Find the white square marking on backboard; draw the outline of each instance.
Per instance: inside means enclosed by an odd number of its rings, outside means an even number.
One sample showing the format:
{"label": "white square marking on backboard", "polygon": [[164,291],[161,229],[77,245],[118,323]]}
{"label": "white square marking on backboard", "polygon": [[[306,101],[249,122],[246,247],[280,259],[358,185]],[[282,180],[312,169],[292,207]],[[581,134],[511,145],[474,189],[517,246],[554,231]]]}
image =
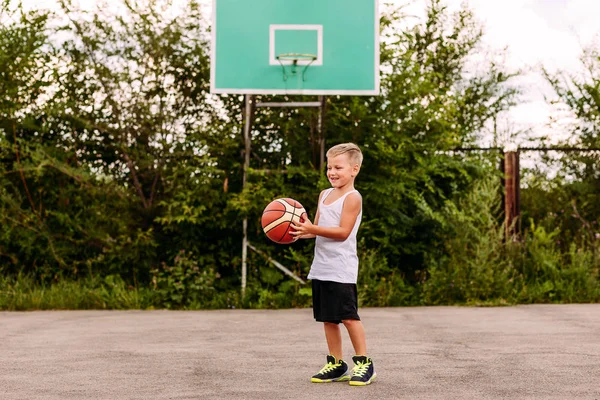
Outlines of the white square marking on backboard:
{"label": "white square marking on backboard", "polygon": [[296,65],[305,65],[318,66],[323,65],[323,25],[297,24],[272,24],[270,27],[270,37],[269,41],[270,49],[270,54],[269,65],[291,65],[293,61],[287,60],[277,60],[275,54],[275,30],[313,30],[317,31],[317,58],[313,63],[309,60],[299,60]]}

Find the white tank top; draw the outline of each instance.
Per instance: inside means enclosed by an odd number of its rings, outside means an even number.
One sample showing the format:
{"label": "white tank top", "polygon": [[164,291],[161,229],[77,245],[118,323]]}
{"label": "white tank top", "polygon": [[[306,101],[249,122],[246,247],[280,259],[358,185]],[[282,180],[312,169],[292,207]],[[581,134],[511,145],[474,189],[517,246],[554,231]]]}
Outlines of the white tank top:
{"label": "white tank top", "polygon": [[[357,283],[358,267],[357,244],[356,235],[361,222],[362,212],[362,208],[358,215],[353,228],[349,236],[344,241],[317,236],[316,241],[313,262],[307,279],[314,279],[344,283]],[[329,205],[324,204],[325,199],[331,194],[334,189],[330,188],[323,196],[318,208],[319,216],[318,225],[324,227],[339,227],[345,198],[350,194],[359,192],[354,190],[347,193]]]}

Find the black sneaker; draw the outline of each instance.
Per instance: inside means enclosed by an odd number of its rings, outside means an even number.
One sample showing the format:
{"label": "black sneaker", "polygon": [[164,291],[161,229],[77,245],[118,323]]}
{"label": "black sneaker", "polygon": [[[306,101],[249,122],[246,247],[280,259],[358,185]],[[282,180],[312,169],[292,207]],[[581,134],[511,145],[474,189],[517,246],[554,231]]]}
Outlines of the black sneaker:
{"label": "black sneaker", "polygon": [[333,355],[327,355],[327,363],[319,372],[311,378],[311,382],[316,383],[334,382],[343,381],[347,381],[351,378],[347,373],[348,369],[348,365],[342,360],[337,360]]}
{"label": "black sneaker", "polygon": [[353,369],[353,374],[350,380],[349,384],[355,386],[364,386],[368,385],[375,379],[376,375],[374,368],[373,363],[371,359],[365,356],[353,356],[352,358],[355,365]]}

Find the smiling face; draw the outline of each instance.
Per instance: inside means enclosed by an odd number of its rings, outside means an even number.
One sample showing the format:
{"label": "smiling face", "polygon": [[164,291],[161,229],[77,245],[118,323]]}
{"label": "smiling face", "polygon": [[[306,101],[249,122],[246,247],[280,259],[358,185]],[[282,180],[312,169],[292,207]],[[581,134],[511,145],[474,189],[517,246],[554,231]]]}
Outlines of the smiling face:
{"label": "smiling face", "polygon": [[360,168],[358,164],[352,164],[347,153],[343,153],[333,157],[328,157],[327,168],[327,176],[333,188],[343,188],[349,185],[353,186],[355,176],[357,175]]}

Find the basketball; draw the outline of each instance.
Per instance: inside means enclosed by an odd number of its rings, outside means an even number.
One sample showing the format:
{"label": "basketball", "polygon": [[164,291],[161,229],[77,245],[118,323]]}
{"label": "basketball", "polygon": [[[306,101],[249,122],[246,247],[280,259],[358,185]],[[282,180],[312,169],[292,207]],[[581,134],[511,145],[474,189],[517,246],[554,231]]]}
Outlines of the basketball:
{"label": "basketball", "polygon": [[293,230],[292,221],[303,222],[307,212],[299,202],[290,198],[281,198],[273,201],[266,206],[262,214],[261,223],[263,229],[267,237],[273,241],[280,244],[288,244],[294,241],[294,236],[290,235],[290,230]]}

